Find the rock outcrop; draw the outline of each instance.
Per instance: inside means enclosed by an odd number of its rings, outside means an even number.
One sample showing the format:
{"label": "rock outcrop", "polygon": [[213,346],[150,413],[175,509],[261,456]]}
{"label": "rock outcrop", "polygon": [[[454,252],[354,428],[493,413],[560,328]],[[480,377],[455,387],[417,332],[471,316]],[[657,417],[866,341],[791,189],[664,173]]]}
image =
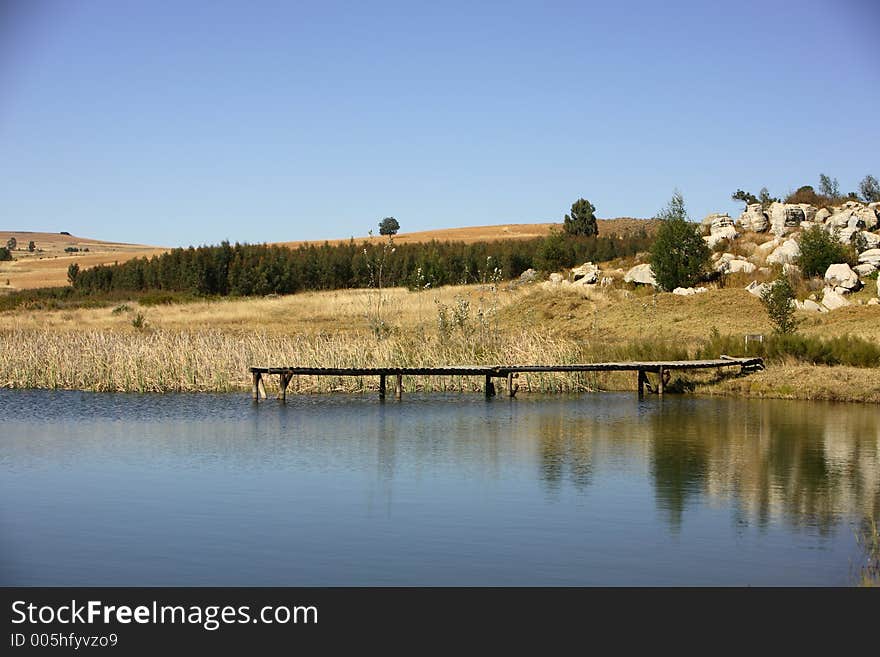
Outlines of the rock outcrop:
{"label": "rock outcrop", "polygon": [[759,202],[754,204],[749,204],[746,209],[739,218],[739,223],[744,231],[763,232],[767,231],[770,225],[770,221],[768,216]]}

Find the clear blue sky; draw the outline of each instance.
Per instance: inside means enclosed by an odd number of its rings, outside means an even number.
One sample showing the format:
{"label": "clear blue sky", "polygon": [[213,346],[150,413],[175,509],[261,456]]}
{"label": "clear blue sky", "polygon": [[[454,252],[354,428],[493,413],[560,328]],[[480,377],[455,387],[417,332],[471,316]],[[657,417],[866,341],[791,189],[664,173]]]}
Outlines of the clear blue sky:
{"label": "clear blue sky", "polygon": [[816,184],[820,171],[839,179],[843,192],[853,190],[867,172],[880,177],[880,3],[874,0],[599,2],[262,2],[127,0],[0,0],[0,224],[1,229],[70,231],[81,236],[166,245],[329,238],[365,235],[383,216],[395,215],[405,231],[466,225],[559,221],[577,196],[590,198],[601,217],[654,215],[678,187],[694,219],[712,211],[739,211],[729,194],[739,187],[755,192],[764,184],[778,196],[801,184]]}

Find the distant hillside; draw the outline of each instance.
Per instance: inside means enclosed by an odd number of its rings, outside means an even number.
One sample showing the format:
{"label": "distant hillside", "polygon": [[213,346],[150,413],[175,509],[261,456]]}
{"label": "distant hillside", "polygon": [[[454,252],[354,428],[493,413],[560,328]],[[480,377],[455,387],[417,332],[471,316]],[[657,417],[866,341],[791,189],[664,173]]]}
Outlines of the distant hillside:
{"label": "distant hillside", "polygon": [[[126,261],[136,257],[149,256],[167,251],[160,247],[109,242],[57,233],[0,230],[0,246],[5,246],[10,238],[15,238],[17,246],[13,254],[14,262],[0,262],[0,292],[14,290],[67,285],[67,271],[70,264],[75,262],[83,269],[101,264],[109,264]],[[36,250],[31,254],[27,249],[30,241],[34,241]],[[74,253],[64,249],[80,249]]]}
{"label": "distant hillside", "polygon": [[[562,223],[535,223],[533,224],[509,224],[441,229],[398,234],[394,236],[394,241],[399,244],[427,242],[432,240],[471,243],[484,241],[532,239],[548,235],[552,229],[562,231]],[[645,228],[650,232],[655,229],[656,220],[627,218],[598,219],[599,235],[606,236],[633,233]],[[282,242],[285,246],[295,247],[307,244],[323,244],[325,240]],[[380,241],[388,239],[377,234],[372,237],[355,237],[355,242],[370,241]],[[350,241],[348,239],[327,240],[331,245]]]}

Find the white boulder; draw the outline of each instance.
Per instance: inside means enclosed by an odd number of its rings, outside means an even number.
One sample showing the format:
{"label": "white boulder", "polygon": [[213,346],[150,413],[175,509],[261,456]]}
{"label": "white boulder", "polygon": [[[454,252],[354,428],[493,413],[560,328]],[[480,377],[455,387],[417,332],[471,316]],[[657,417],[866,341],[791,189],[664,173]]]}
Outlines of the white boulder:
{"label": "white boulder", "polygon": [[839,288],[848,292],[857,290],[862,286],[858,275],[847,263],[837,263],[829,266],[825,272],[824,279],[827,285],[836,289]]}
{"label": "white boulder", "polygon": [[571,276],[572,282],[581,285],[592,285],[598,283],[600,271],[598,267],[591,262],[587,262],[582,265],[571,270]]}
{"label": "white boulder", "polygon": [[624,282],[638,284],[649,285],[656,287],[657,283],[650,265],[646,263],[632,267],[624,276]]}
{"label": "white boulder", "polygon": [[860,277],[864,277],[868,276],[873,273],[878,269],[875,265],[867,263],[856,265],[853,269]]}
{"label": "white boulder", "polygon": [[757,267],[752,263],[746,260],[740,259],[734,259],[725,263],[725,267],[723,273],[733,274],[738,273],[750,274],[756,271]]}
{"label": "white boulder", "polygon": [[858,239],[862,239],[867,249],[877,249],[880,245],[880,235],[871,232],[865,231],[860,231]]}
{"label": "white boulder", "polygon": [[829,310],[834,310],[843,307],[851,305],[849,301],[840,293],[830,288],[826,287],[823,293],[822,304],[824,306]]}
{"label": "white boulder", "polygon": [[828,309],[820,305],[814,301],[810,299],[806,299],[801,306],[803,310],[810,312],[828,312]]}
{"label": "white boulder", "polygon": [[757,281],[753,281],[745,287],[746,291],[747,291],[751,294],[760,298],[763,294],[766,289],[769,289],[769,286],[765,283],[758,283]]}
{"label": "white boulder", "polygon": [[798,243],[794,239],[789,239],[784,242],[771,253],[767,258],[767,263],[774,264],[779,264],[790,263],[800,257],[801,253]]}
{"label": "white boulder", "polygon": [[860,264],[871,264],[880,269],[880,248],[876,248],[867,250],[861,253],[858,258]]}
{"label": "white boulder", "polygon": [[692,296],[698,294],[704,293],[708,290],[705,287],[689,288],[678,287],[673,290],[672,294],[683,296]]}
{"label": "white boulder", "polygon": [[746,209],[739,218],[739,223],[744,231],[766,232],[770,225],[769,216],[764,212],[761,203],[754,204],[749,204]]}
{"label": "white boulder", "polygon": [[778,202],[773,202],[770,207],[770,231],[777,235],[781,236],[791,232],[797,229],[802,221],[807,220],[804,210],[800,205],[794,204],[785,204]]}

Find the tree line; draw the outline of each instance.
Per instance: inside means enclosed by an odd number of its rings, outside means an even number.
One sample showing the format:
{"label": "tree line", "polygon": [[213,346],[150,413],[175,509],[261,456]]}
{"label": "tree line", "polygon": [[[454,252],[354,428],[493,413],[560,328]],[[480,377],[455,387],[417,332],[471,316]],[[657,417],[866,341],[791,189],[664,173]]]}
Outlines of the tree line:
{"label": "tree line", "polygon": [[631,255],[650,247],[650,239],[645,231],[618,237],[572,236],[555,233],[545,238],[470,243],[433,241],[425,243],[394,244],[393,239],[383,243],[350,241],[342,244],[306,245],[295,248],[280,246],[221,243],[217,246],[178,248],[157,256],[83,270],[71,267],[69,278],[75,289],[87,293],[165,290],[203,295],[240,296],[295,293],[300,291],[383,286],[431,287],[515,278],[529,268],[550,271],[590,261],[600,262]]}

